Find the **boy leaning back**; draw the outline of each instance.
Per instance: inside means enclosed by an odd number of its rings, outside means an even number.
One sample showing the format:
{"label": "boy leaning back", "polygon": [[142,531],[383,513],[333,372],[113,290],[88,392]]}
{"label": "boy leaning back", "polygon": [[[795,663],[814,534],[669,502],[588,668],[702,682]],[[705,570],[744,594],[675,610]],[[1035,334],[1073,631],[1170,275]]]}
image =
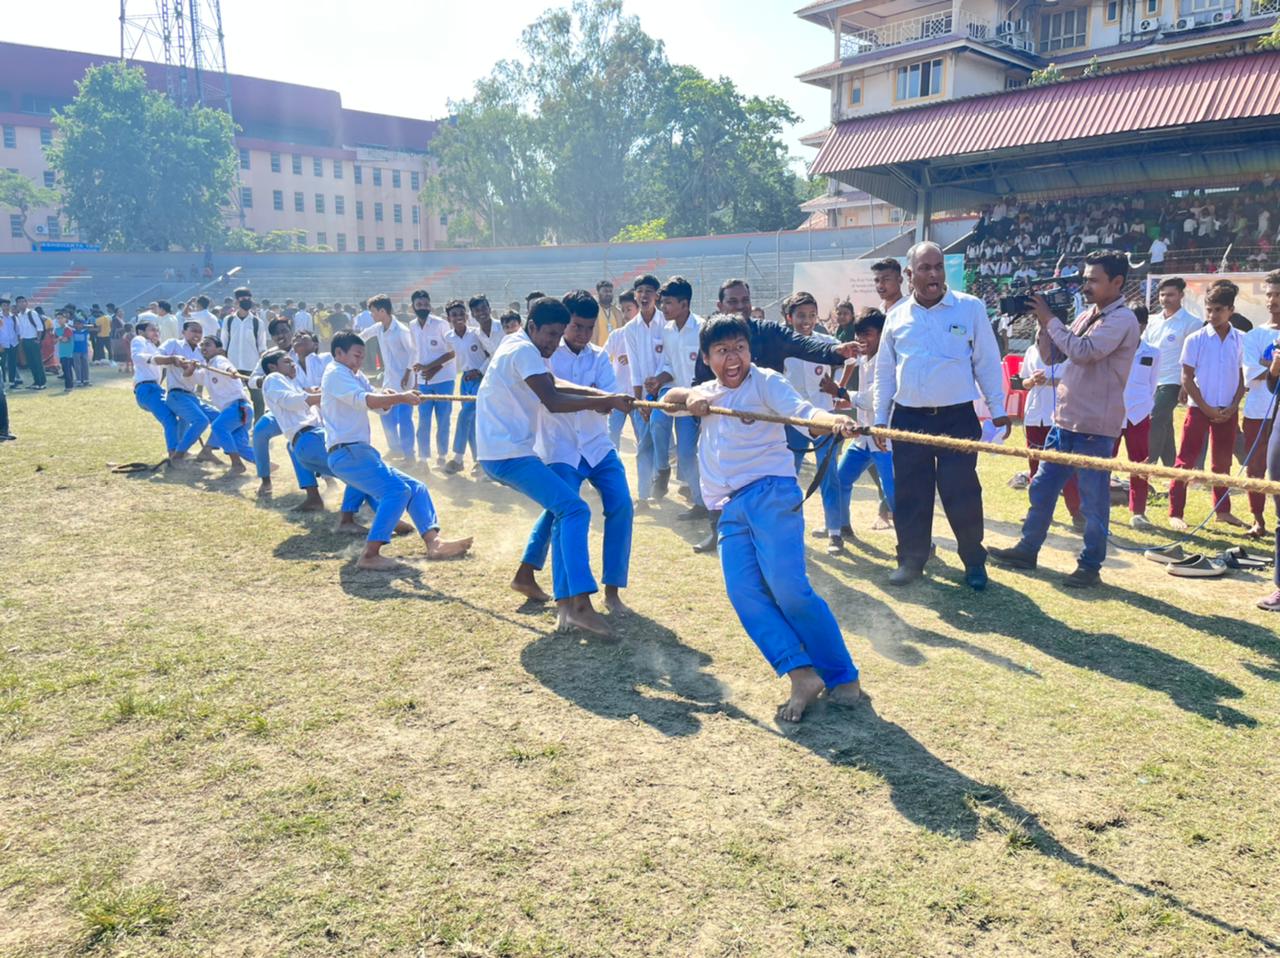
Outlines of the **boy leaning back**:
{"label": "boy leaning back", "polygon": [[858,674],[829,606],[813,589],[805,569],[802,496],[783,425],[708,414],[712,405],[746,414],[763,413],[807,419],[813,429],[828,430],[847,439],[857,430],[853,420],[821,411],[801,398],[783,375],[751,364],[748,323],[740,317],[719,315],[709,319],[700,332],[699,350],[716,378],[691,389],[673,389],[664,397],[668,402],[683,403],[690,414],[703,417],[699,446],[700,483],[707,508],[721,510],[718,545],[727,592],[745,630],[778,674],[790,677],[790,698],[777,711],[780,721],[796,722],[823,693],[833,702],[848,705],[861,697]]}

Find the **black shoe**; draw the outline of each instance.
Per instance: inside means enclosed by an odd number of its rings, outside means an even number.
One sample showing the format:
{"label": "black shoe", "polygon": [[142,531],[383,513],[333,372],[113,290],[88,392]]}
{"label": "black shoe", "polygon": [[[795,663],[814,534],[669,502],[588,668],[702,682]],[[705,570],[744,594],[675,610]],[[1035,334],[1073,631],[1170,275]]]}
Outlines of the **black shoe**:
{"label": "black shoe", "polygon": [[1027,570],[1033,570],[1037,568],[1037,556],[1014,547],[1005,549],[999,548],[988,548],[988,554],[1000,567]]}
{"label": "black shoe", "polygon": [[636,500],[634,504],[634,511],[646,511],[650,510],[651,506],[650,500],[641,498]]}
{"label": "black shoe", "polygon": [[718,543],[718,531],[713,527],[704,539],[697,543],[692,547],[694,552],[700,554],[716,551]]}
{"label": "black shoe", "polygon": [[922,570],[909,566],[899,566],[890,576],[887,583],[894,586],[902,586],[910,584],[922,577]]}
{"label": "black shoe", "polygon": [[444,467],[444,472],[448,474],[456,474],[462,472],[464,467],[460,461],[454,460],[449,460]]}
{"label": "black shoe", "polygon": [[842,536],[838,535],[830,535],[827,548],[827,554],[832,555],[839,555],[844,553],[844,542]]}
{"label": "black shoe", "polygon": [[17,437],[14,435],[7,433],[0,433],[0,442],[11,441],[16,441]]}
{"label": "black shoe", "polygon": [[988,575],[984,566],[978,566],[966,569],[964,577],[966,583],[973,591],[984,591],[988,584]]}
{"label": "black shoe", "polygon": [[851,526],[846,525],[841,527],[841,535],[845,538],[855,538],[855,533]]}
{"label": "black shoe", "polygon": [[660,499],[665,498],[668,492],[671,473],[670,469],[656,471],[651,499]]}
{"label": "black shoe", "polygon": [[1088,588],[1097,586],[1101,584],[1100,571],[1079,567],[1063,579],[1063,586],[1070,588]]}
{"label": "black shoe", "polygon": [[708,510],[703,506],[697,505],[684,512],[679,513],[674,517],[678,520],[687,521],[703,519],[709,515]]}

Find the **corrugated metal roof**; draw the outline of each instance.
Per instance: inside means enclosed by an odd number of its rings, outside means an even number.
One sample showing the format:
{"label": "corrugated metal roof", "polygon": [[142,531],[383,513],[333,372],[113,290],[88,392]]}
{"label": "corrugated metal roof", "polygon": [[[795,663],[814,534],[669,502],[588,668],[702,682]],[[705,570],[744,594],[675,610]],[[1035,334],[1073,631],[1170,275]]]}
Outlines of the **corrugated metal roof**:
{"label": "corrugated metal roof", "polygon": [[1280,52],[1267,52],[1118,73],[873,115],[839,123],[831,132],[816,159],[810,173],[822,175],[907,162],[1093,138],[1106,135],[1280,114]]}

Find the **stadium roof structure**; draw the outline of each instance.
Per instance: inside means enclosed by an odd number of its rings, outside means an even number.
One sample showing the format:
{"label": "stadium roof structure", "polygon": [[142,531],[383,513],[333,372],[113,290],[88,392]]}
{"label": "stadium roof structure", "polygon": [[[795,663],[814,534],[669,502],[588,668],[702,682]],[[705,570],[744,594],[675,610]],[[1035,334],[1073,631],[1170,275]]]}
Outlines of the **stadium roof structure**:
{"label": "stadium roof structure", "polygon": [[1009,193],[1032,197],[1105,192],[1127,188],[1184,188],[1225,185],[1280,169],[1280,52],[1262,52],[1120,72],[865,116],[833,126],[811,168],[811,174],[832,177],[903,208],[917,210],[926,223],[931,210],[970,208]]}

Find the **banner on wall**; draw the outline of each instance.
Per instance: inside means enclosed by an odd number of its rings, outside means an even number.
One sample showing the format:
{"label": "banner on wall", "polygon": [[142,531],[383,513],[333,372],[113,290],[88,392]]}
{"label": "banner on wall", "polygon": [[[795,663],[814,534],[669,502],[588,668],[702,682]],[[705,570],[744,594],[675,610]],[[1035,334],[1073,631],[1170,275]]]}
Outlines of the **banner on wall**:
{"label": "banner on wall", "polygon": [[[1261,272],[1245,273],[1188,273],[1176,274],[1187,282],[1183,307],[1202,320],[1204,313],[1203,304],[1204,294],[1213,282],[1224,279],[1229,280],[1238,286],[1240,290],[1236,299],[1235,312],[1250,320],[1256,326],[1267,325],[1269,313],[1265,300],[1263,280],[1266,274]],[[1154,311],[1159,309],[1156,297],[1160,282],[1166,277],[1162,275],[1151,275],[1148,284],[1148,301]]]}
{"label": "banner on wall", "polygon": [[[814,295],[819,305],[819,316],[834,316],[836,303],[849,300],[857,312],[866,307],[879,307],[880,299],[875,291],[871,267],[874,259],[851,259],[847,260],[796,263],[794,267],[792,291],[807,291]],[[964,256],[959,254],[945,255],[946,279],[949,289],[964,290]],[[906,257],[896,257],[905,269]]]}

